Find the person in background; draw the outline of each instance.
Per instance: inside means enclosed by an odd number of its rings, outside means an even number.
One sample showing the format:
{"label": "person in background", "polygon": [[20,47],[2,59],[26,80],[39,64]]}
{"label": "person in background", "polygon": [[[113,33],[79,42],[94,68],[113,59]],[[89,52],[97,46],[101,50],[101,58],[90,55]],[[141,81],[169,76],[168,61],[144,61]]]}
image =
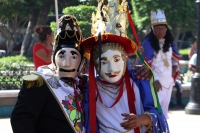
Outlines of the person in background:
{"label": "person in background", "polygon": [[182,101],[182,93],[183,89],[181,85],[181,81],[177,80],[176,81],[174,86],[176,90],[176,95],[175,93],[176,99],[176,103],[177,104],[173,103],[172,98],[169,105],[169,109],[184,109],[185,107],[185,106]]}
{"label": "person in background", "polygon": [[34,45],[33,50],[33,57],[35,68],[36,71],[39,66],[47,65],[51,64],[51,57],[53,48],[52,44],[54,41],[54,34],[52,30],[49,26],[46,25],[42,26],[38,25],[34,28],[34,32],[39,35],[38,36],[39,42]]}
{"label": "person in background", "polygon": [[192,42],[192,46],[189,51],[188,56],[190,60],[193,55],[194,54],[197,52],[197,38],[194,38]]}
{"label": "person in background", "polygon": [[196,71],[196,67],[197,59],[197,54],[195,54],[197,53],[193,54],[190,60],[189,61],[188,68],[191,72],[192,70],[193,75]]}
{"label": "person in background", "polygon": [[186,74],[186,82],[191,82],[192,77],[196,71],[197,56],[197,54],[196,53],[194,54],[193,55],[189,61],[188,66],[188,70]]}
{"label": "person in background", "polygon": [[168,109],[171,97],[172,91],[173,86],[175,81],[178,74],[178,64],[181,56],[180,55],[177,50],[176,46],[173,42],[173,38],[169,28],[168,29],[166,18],[164,12],[165,11],[159,10],[155,11],[151,11],[151,30],[149,34],[147,35],[142,43],[144,56],[145,56],[147,60],[151,67],[154,74],[154,80],[155,78],[154,84],[158,92],[158,95],[161,106],[164,114],[167,119],[169,118],[168,115]]}

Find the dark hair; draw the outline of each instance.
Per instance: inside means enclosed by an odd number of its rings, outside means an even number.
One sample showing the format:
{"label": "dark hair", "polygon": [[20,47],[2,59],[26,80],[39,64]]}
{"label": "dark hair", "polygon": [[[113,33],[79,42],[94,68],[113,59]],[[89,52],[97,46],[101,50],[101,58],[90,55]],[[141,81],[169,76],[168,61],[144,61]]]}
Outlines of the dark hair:
{"label": "dark hair", "polygon": [[197,40],[197,38],[193,38],[192,40],[192,44],[194,44]]}
{"label": "dark hair", "polygon": [[[152,27],[150,32],[145,38],[149,37],[149,41],[151,42],[151,46],[152,46],[156,53],[158,53],[160,49],[159,42],[158,38],[156,37],[154,33]],[[169,49],[171,46],[171,44],[173,41],[174,40],[170,30],[167,25],[163,25],[166,26],[167,29],[166,34],[164,38],[165,38],[165,42],[163,48],[163,52],[165,52],[169,51]]]}
{"label": "dark hair", "polygon": [[37,35],[38,33],[38,39],[42,42],[46,40],[47,35],[50,35],[52,32],[52,28],[51,30],[50,26],[46,25],[37,25],[36,27],[35,25],[34,31]]}

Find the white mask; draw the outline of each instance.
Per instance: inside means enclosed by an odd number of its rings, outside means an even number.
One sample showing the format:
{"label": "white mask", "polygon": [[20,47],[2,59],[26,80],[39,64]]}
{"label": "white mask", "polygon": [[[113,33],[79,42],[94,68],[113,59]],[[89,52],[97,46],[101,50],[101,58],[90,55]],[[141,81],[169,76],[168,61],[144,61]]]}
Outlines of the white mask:
{"label": "white mask", "polygon": [[68,77],[73,78],[77,77],[80,71],[79,67],[80,68],[81,67],[82,69],[82,65],[80,66],[81,60],[81,55],[79,51],[73,48],[63,48],[59,50],[58,50],[55,56],[55,64],[57,68],[56,69],[56,73],[59,78],[64,77]]}
{"label": "white mask", "polygon": [[[114,83],[120,80],[124,73],[125,65],[125,61],[123,59],[121,52],[112,50],[109,49],[109,50],[102,54],[101,55],[101,66],[100,77],[104,80],[110,83]],[[95,60],[98,62],[99,60],[100,59]]]}

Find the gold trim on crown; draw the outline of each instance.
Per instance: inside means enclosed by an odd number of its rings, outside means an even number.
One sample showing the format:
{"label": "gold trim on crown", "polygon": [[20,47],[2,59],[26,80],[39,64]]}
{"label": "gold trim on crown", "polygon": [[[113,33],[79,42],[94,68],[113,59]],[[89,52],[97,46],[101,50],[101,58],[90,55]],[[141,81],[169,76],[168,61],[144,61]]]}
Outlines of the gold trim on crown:
{"label": "gold trim on crown", "polygon": [[[55,44],[58,44],[61,38],[63,40],[65,39],[69,41],[70,41],[70,39],[75,37],[78,43],[75,45],[78,45],[78,50],[80,50],[80,44],[83,38],[82,36],[82,32],[79,25],[78,26],[78,21],[75,16],[71,15],[63,15],[59,20],[59,28],[57,33],[56,42]],[[74,34],[70,36],[68,32],[74,32]],[[69,23],[73,23],[72,27],[71,25],[70,27]],[[61,29],[63,25],[64,26],[66,27],[63,29]],[[69,22],[64,25],[64,22],[68,22],[67,21]],[[76,34],[79,33],[79,35]],[[65,32],[63,33],[60,32]],[[62,34],[63,36],[60,35]]]}
{"label": "gold trim on crown", "polygon": [[163,10],[158,9],[157,11],[151,11],[151,25],[153,26],[161,24],[167,24],[167,22],[165,14]]}

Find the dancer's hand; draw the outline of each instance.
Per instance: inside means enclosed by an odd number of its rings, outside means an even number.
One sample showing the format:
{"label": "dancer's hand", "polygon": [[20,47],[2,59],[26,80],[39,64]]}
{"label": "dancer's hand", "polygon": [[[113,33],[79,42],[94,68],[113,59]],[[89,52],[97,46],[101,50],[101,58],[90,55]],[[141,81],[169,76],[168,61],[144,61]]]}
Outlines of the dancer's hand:
{"label": "dancer's hand", "polygon": [[124,119],[122,120],[126,121],[119,124],[123,127],[123,128],[127,130],[131,130],[138,127],[140,125],[139,121],[139,117],[136,115],[132,113],[130,114],[128,114],[124,113],[120,115],[124,116]]}
{"label": "dancer's hand", "polygon": [[136,70],[134,73],[136,76],[137,74],[137,78],[140,79],[144,80],[144,79],[148,80],[151,79],[152,75],[152,74],[151,70],[144,65],[137,65],[135,66]]}
{"label": "dancer's hand", "polygon": [[160,80],[155,80],[154,83],[155,87],[157,91],[157,92],[161,90],[162,90],[162,86],[159,81]]}
{"label": "dancer's hand", "polygon": [[140,115],[136,115],[132,113],[130,114],[124,113],[120,115],[124,116],[124,119],[122,119],[126,121],[119,124],[123,127],[123,128],[127,130],[131,130],[138,127],[138,126],[142,125],[147,126],[151,121],[148,115],[144,114]]}
{"label": "dancer's hand", "polygon": [[176,65],[172,66],[172,76],[174,77],[175,74],[178,68],[178,67],[179,66]]}

